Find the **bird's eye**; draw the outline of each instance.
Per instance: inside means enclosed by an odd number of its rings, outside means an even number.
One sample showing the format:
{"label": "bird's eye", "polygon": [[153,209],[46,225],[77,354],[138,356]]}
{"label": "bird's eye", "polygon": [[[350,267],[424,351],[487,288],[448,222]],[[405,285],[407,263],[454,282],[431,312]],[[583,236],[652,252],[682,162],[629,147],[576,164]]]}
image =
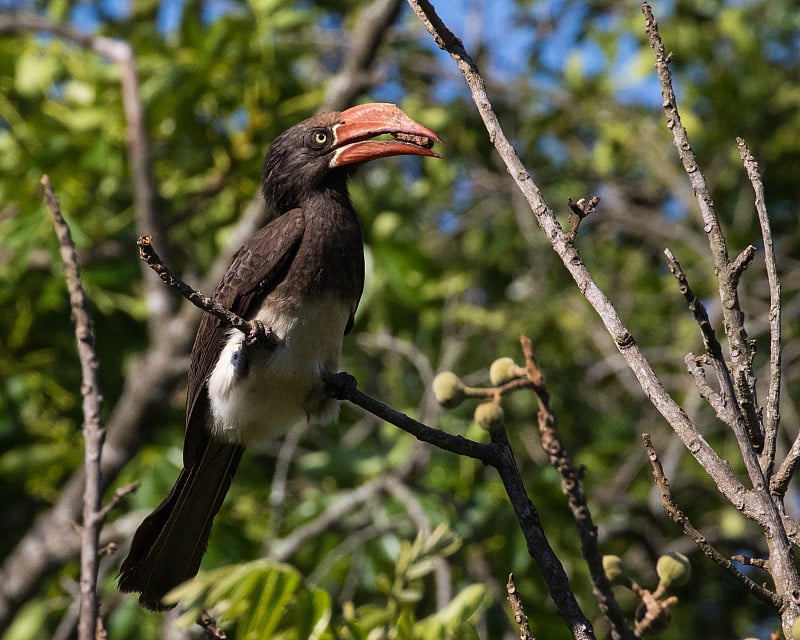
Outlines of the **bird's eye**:
{"label": "bird's eye", "polygon": [[322,146],[328,141],[328,134],[323,131],[317,131],[314,135],[313,139],[315,144]]}

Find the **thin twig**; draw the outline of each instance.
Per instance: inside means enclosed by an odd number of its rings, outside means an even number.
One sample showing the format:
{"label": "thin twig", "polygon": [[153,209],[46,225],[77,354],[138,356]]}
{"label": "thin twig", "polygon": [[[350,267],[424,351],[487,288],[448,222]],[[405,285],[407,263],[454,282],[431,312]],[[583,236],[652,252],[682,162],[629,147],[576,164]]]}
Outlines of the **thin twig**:
{"label": "thin twig", "polygon": [[[157,273],[163,282],[175,289],[190,302],[199,308],[216,317],[227,325],[249,336],[257,336],[259,332],[259,325],[247,321],[235,314],[206,295],[195,290],[171,272],[155,250],[152,244],[152,236],[141,236],[137,242],[139,249],[140,258]],[[275,347],[280,341],[271,329],[267,328],[266,333],[259,337],[265,347]]]}
{"label": "thin twig", "polygon": [[568,200],[568,205],[571,211],[569,228],[567,234],[569,241],[574,242],[581,224],[583,220],[596,211],[600,201],[599,196],[593,196],[587,201],[585,198],[581,198],[577,201],[573,201],[570,197]]}
{"label": "thin twig", "polygon": [[781,284],[778,275],[770,222],[765,203],[764,188],[758,165],[742,138],[736,138],[741,158],[755,194],[755,204],[763,240],[765,264],[770,292],[770,375],[764,419],[764,449],[761,456],[761,463],[773,494],[782,495],[785,491],[791,474],[786,475],[783,463],[777,479],[770,478],[775,460],[775,448],[780,419],[781,365]]}
{"label": "thin twig", "polygon": [[107,518],[108,514],[117,506],[129,495],[137,490],[141,484],[139,480],[122,487],[117,488],[114,493],[111,500],[99,511],[98,516],[103,522]]}
{"label": "thin twig", "polygon": [[800,461],[800,433],[798,433],[789,450],[777,471],[772,478],[770,484],[770,489],[773,494],[780,496],[785,492],[798,464]]}
{"label": "thin twig", "polygon": [[707,557],[734,576],[746,589],[761,600],[779,611],[782,606],[782,598],[776,593],[761,586],[737,569],[733,562],[715,549],[707,540],[692,524],[686,515],[682,512],[673,499],[669,481],[666,477],[659,459],[648,433],[642,433],[642,440],[652,467],[653,476],[662,493],[662,500],[665,511],[672,520],[681,527],[685,535],[693,541]]}
{"label": "thin twig", "polygon": [[[716,274],[726,336],[729,342],[734,384],[738,403],[747,422],[748,433],[760,434],[754,445],[761,448],[762,428],[758,414],[755,380],[751,364],[751,348],[744,325],[744,318],[739,302],[737,284],[741,271],[747,263],[746,259],[733,263],[729,262],[728,249],[708,187],[682,123],[673,87],[669,63],[673,55],[667,53],[659,35],[658,26],[649,4],[645,1],[641,6],[645,17],[645,28],[651,48],[655,56],[655,64],[662,91],[662,106],[666,115],[667,125],[673,136],[673,142],[693,189],[701,214],[704,230],[707,235]],[[757,479],[750,476],[755,484]]]}
{"label": "thin twig", "polygon": [[753,245],[749,245],[743,249],[730,264],[730,276],[732,287],[738,287],[741,277],[754,258],[756,253],[756,249]]}
{"label": "thin twig", "polygon": [[[749,449],[753,434],[745,433],[746,425],[738,404],[733,381],[722,351],[722,347],[717,338],[704,305],[691,289],[686,276],[679,262],[668,247],[664,251],[670,270],[678,284],[680,292],[684,297],[700,329],[706,353],[706,361],[713,367],[720,389],[719,394],[709,395],[709,402],[715,410],[718,416],[734,433],[741,445]],[[696,368],[689,368],[696,382],[700,379]],[[698,387],[703,395],[708,389],[702,382]],[[753,462],[754,458],[751,454],[745,458]]]}
{"label": "thin twig", "polygon": [[81,393],[83,397],[83,431],[85,451],[84,467],[86,480],[84,490],[81,547],[80,610],[78,625],[78,637],[82,640],[94,640],[99,614],[97,587],[99,535],[103,520],[100,511],[103,483],[100,462],[105,433],[102,422],[101,410],[102,400],[98,372],[99,365],[94,345],[94,335],[88,298],[82,284],[75,247],[68,225],[63,216],[49,178],[45,175],[41,179],[45,195],[45,202],[54,222],[68,290],[81,368]]}
{"label": "thin twig", "polygon": [[575,468],[558,431],[555,417],[550,407],[549,396],[544,381],[544,376],[535,361],[531,340],[525,336],[521,336],[520,341],[525,358],[528,377],[537,395],[538,405],[538,422],[541,447],[548,456],[550,463],[560,474],[562,490],[568,498],[568,504],[575,520],[578,533],[581,543],[581,552],[588,565],[594,594],[609,625],[612,639],[632,639],[636,637],[630,628],[615,596],[602,564],[602,556],[598,543],[598,530],[593,520],[583,487],[583,470]]}
{"label": "thin twig", "polygon": [[678,599],[675,595],[660,600],[656,594],[646,589],[642,589],[635,581],[632,586],[634,594],[640,598],[641,604],[637,611],[637,618],[635,622],[635,635],[640,638],[649,635],[655,635],[663,631],[668,625],[670,618],[669,610],[678,603]]}
{"label": "thin twig", "polygon": [[519,628],[519,640],[534,640],[535,639],[530,629],[528,619],[514,581],[513,573],[510,573],[508,579],[506,587],[507,594],[507,598],[511,607],[514,618]]}
{"label": "thin twig", "polygon": [[752,566],[757,567],[763,569],[768,569],[769,565],[769,559],[749,557],[739,554],[733,556],[731,556],[731,560],[745,566]]}
{"label": "thin twig", "polygon": [[686,355],[684,359],[687,369],[692,376],[701,397],[706,400],[713,409],[720,420],[724,423],[727,416],[727,413],[723,397],[710,386],[705,376],[704,364],[708,364],[709,358],[707,354],[696,356],[691,352]]}

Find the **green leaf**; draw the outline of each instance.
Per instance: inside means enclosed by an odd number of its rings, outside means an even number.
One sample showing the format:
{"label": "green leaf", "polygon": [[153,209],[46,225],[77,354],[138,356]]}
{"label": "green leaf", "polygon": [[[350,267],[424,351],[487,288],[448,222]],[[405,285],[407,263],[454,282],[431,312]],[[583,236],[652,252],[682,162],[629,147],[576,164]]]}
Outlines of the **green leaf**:
{"label": "green leaf", "polygon": [[426,638],[436,638],[445,633],[450,634],[462,627],[479,611],[489,605],[488,589],[482,584],[472,584],[463,590],[444,608],[432,615],[418,622],[416,628],[418,633]]}
{"label": "green leaf", "polygon": [[265,559],[230,566],[199,574],[196,578],[172,590],[167,596],[168,600],[177,602],[185,610],[178,622],[187,628],[193,625],[203,611],[215,608],[220,627],[233,626],[241,640],[264,640],[282,638],[323,638],[331,620],[331,604],[329,595],[322,589],[304,587],[300,574],[291,566]]}
{"label": "green leaf", "polygon": [[36,48],[30,47],[18,55],[16,65],[14,83],[15,89],[21,94],[29,96],[45,93],[51,86],[59,67],[56,58]]}

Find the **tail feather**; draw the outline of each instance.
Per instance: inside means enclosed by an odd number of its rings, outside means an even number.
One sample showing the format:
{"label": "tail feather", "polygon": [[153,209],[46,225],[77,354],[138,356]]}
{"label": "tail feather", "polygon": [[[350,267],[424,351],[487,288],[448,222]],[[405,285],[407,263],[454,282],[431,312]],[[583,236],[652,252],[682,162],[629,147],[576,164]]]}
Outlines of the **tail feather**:
{"label": "tail feather", "polygon": [[213,519],[221,506],[244,451],[244,446],[205,439],[202,449],[193,457],[196,462],[183,468],[169,495],[142,523],[135,533],[129,553],[120,570],[119,587],[122,592],[140,592],[140,604],[152,610],[163,610],[171,607],[162,603],[163,596],[174,587],[196,575],[208,542]]}

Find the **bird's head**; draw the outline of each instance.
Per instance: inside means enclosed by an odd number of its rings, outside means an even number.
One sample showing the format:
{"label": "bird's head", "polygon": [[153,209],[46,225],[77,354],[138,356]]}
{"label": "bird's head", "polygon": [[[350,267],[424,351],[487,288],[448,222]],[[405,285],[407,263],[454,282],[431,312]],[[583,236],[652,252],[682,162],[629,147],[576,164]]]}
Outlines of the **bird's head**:
{"label": "bird's head", "polygon": [[[341,112],[322,113],[297,124],[275,138],[266,156],[262,177],[262,190],[267,203],[278,214],[300,205],[306,194],[327,187],[343,190],[347,176],[353,168],[375,159],[398,155],[417,155],[439,157],[431,148],[435,141],[442,141],[435,133],[411,119],[395,105],[386,103],[372,103],[353,107]],[[393,139],[374,139],[389,134]]]}

